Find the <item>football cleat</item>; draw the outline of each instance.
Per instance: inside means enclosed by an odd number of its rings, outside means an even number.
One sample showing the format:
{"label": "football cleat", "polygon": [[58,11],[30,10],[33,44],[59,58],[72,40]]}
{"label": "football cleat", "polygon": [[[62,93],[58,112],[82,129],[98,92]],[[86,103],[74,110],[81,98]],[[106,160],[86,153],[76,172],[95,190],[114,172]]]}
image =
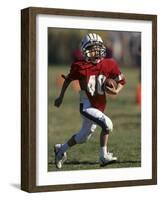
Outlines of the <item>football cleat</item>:
{"label": "football cleat", "polygon": [[63,163],[67,160],[67,153],[66,152],[62,153],[61,150],[61,146],[63,145],[59,144],[56,144],[54,148],[55,158],[55,164],[58,169],[62,168]]}
{"label": "football cleat", "polygon": [[113,153],[108,152],[105,156],[101,156],[99,162],[100,162],[100,166],[105,166],[106,165],[117,161],[117,157],[113,157]]}

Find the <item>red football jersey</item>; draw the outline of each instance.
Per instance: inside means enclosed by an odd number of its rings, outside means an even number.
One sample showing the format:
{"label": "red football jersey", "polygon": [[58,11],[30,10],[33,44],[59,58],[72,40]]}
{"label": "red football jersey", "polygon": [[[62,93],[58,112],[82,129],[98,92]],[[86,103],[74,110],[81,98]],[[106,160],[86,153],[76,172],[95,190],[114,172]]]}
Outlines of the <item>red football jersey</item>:
{"label": "red football jersey", "polygon": [[102,111],[103,112],[105,108],[106,104],[106,97],[105,93],[102,89],[103,84],[107,78],[111,78],[116,80],[117,82],[118,83],[125,84],[125,79],[120,77],[121,73],[118,65],[114,59],[110,59],[104,58],[106,59],[102,59],[98,64],[89,63],[85,61],[80,61],[74,62],[71,66],[70,72],[67,77],[71,80],[79,80],[80,86],[82,90],[85,90],[90,102],[92,106]]}

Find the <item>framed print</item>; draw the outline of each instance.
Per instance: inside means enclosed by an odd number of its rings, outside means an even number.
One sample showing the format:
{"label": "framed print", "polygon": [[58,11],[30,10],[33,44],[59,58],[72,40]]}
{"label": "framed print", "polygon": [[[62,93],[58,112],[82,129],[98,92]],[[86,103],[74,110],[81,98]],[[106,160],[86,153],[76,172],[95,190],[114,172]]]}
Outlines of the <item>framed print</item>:
{"label": "framed print", "polygon": [[157,16],[153,15],[75,10],[31,7],[21,10],[21,189],[28,192],[38,192],[85,189],[129,186],[150,185],[157,184]]}

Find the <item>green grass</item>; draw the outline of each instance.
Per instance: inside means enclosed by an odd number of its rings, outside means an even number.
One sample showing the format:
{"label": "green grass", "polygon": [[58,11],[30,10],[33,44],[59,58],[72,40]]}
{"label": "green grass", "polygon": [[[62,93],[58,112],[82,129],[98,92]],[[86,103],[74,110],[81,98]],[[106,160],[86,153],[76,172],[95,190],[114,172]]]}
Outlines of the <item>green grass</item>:
{"label": "green grass", "polygon": [[[141,119],[140,110],[135,102],[135,92],[138,80],[138,73],[137,69],[133,68],[125,68],[122,70],[126,77],[127,83],[125,87],[121,92],[118,97],[114,99],[108,96],[107,104],[107,108],[105,113],[112,119],[114,125],[114,129],[112,134],[110,134],[109,143],[109,147],[110,151],[114,153],[114,155],[118,157],[118,162],[108,165],[104,168],[114,168],[137,167],[141,166],[141,140],[140,121]],[[57,77],[61,75],[61,73],[67,74],[69,69],[70,68],[60,67],[49,67],[48,74],[48,171],[56,171],[54,160],[54,155],[53,151],[55,143],[63,143],[71,137],[75,133],[80,129],[82,120],[79,111],[79,94],[69,87],[65,95],[64,101],[61,107],[57,109],[54,105],[54,100],[59,94],[60,88],[56,86],[55,81]],[[99,150],[99,134],[101,129],[98,126],[95,133],[89,141],[83,144],[75,146],[68,151],[68,159],[61,170],[72,170],[95,169],[99,169],[100,167],[98,162]]]}

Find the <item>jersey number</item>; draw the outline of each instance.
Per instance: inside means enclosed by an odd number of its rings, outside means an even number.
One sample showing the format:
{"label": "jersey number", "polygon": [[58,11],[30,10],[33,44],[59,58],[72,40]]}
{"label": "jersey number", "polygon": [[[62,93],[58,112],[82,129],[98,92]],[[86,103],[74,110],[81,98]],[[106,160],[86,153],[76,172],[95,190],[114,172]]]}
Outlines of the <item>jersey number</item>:
{"label": "jersey number", "polygon": [[104,83],[104,82],[106,79],[107,78],[103,75],[100,75],[96,77],[95,75],[91,75],[89,78],[88,85],[88,91],[93,97],[95,93],[96,92],[101,95],[104,94],[104,90],[103,92],[102,87]]}

